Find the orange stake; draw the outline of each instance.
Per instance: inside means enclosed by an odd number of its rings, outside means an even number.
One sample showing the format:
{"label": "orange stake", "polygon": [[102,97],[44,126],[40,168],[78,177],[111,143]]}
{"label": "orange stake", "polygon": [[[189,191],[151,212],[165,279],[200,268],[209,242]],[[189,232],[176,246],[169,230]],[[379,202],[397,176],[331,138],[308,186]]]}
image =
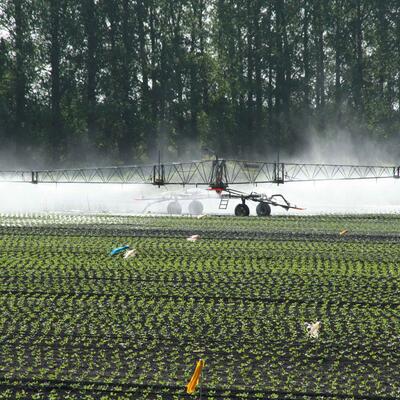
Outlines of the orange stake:
{"label": "orange stake", "polygon": [[205,364],[205,360],[200,359],[197,363],[193,374],[188,384],[187,385],[187,393],[190,394],[194,393],[195,390],[197,385],[199,384],[202,370]]}

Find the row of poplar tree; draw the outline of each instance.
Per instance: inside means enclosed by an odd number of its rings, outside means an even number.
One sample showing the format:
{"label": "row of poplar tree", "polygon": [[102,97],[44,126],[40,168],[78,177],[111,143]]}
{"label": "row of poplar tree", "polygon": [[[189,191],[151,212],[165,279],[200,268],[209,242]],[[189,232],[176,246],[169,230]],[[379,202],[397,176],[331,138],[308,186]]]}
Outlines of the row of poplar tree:
{"label": "row of poplar tree", "polygon": [[0,139],[20,158],[33,161],[47,155],[49,164],[88,163],[93,155],[102,156],[107,162],[124,163],[146,162],[160,149],[171,157],[189,157],[194,147],[204,145],[224,155],[242,156],[280,151],[294,152],[314,135],[323,137],[331,130],[357,131],[383,141],[399,135],[400,71],[400,0],[3,0],[0,6]]}

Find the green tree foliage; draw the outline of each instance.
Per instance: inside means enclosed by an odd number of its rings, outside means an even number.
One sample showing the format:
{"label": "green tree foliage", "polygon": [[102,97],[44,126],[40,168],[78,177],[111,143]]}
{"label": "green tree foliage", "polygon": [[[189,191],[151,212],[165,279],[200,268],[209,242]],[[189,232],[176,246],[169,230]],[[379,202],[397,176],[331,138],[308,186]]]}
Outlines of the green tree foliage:
{"label": "green tree foliage", "polygon": [[0,6],[0,136],[26,164],[45,160],[50,164],[93,163],[125,163],[144,162],[154,158],[160,148],[165,158],[192,158],[201,146],[211,147],[225,156],[272,155],[278,150],[291,154],[316,135],[323,137],[333,129],[341,129],[384,141],[398,137],[400,122],[400,7],[397,0],[267,0],[73,0],[4,0]]}

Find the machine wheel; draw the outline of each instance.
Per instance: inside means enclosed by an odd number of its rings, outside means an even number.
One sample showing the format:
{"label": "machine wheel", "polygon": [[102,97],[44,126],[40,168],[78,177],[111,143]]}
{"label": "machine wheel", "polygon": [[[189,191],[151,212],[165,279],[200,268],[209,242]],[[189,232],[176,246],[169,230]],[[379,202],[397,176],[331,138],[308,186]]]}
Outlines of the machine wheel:
{"label": "machine wheel", "polygon": [[181,214],[182,212],[182,208],[180,204],[176,201],[172,201],[174,202],[170,202],[167,207],[167,213],[170,214]]}
{"label": "machine wheel", "polygon": [[196,200],[194,200],[189,203],[188,211],[189,209],[189,214],[194,215],[200,215],[203,213],[203,209],[204,209],[203,205],[200,201]]}
{"label": "machine wheel", "polygon": [[259,217],[263,217],[270,216],[271,212],[271,208],[269,204],[264,202],[259,202],[259,203],[256,208],[256,212]]}
{"label": "machine wheel", "polygon": [[243,217],[245,216],[249,216],[250,212],[249,208],[246,204],[240,203],[235,208],[235,216],[239,216]]}

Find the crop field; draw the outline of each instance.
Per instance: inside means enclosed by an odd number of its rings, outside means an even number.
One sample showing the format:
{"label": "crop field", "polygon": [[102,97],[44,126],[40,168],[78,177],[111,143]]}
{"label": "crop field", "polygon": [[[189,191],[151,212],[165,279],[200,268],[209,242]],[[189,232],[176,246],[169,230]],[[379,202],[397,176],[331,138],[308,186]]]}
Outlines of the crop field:
{"label": "crop field", "polygon": [[[0,215],[0,399],[207,399],[400,399],[400,215],[354,216],[282,216],[268,218],[206,217],[201,219],[186,217],[76,216],[67,215]],[[201,381],[194,394],[186,395],[186,386],[199,358],[206,360]],[[111,249],[126,244],[138,252],[135,257],[110,256]],[[321,322],[319,337],[307,336],[306,323]],[[185,239],[195,233],[202,237],[195,243]]]}

